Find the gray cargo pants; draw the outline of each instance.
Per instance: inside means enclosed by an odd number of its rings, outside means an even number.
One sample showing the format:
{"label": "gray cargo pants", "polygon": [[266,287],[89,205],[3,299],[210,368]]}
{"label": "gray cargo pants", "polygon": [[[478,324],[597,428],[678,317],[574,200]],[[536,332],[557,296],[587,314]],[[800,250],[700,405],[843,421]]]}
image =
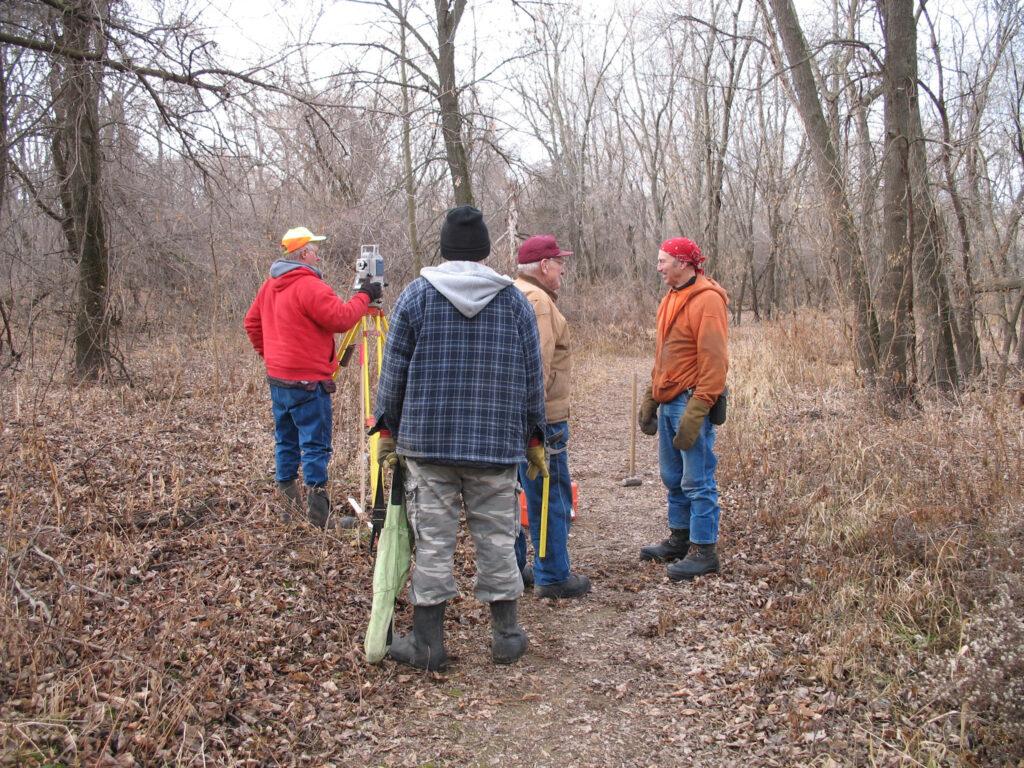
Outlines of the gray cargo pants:
{"label": "gray cargo pants", "polygon": [[406,458],[405,488],[408,518],[415,538],[415,555],[410,588],[410,603],[421,606],[437,605],[458,595],[453,569],[457,534],[461,509],[465,508],[468,525],[475,544],[477,572],[474,595],[483,602],[515,600],[523,593],[523,586],[514,551],[514,543],[519,531],[519,514],[515,495],[516,467],[488,469],[426,463]]}

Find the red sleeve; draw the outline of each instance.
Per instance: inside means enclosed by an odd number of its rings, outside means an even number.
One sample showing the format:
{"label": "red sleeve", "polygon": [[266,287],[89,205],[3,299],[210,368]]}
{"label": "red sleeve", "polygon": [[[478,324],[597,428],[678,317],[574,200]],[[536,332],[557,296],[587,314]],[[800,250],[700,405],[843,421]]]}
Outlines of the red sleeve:
{"label": "red sleeve", "polygon": [[264,355],[263,334],[260,307],[260,300],[263,292],[261,288],[251,305],[244,318],[244,327],[247,334],[254,349],[259,353],[261,357]]}
{"label": "red sleeve", "polygon": [[350,329],[367,313],[370,300],[366,293],[358,292],[347,302],[343,301],[324,281],[307,279],[302,281],[303,288],[302,303],[309,317],[325,330],[335,333],[341,333]]}

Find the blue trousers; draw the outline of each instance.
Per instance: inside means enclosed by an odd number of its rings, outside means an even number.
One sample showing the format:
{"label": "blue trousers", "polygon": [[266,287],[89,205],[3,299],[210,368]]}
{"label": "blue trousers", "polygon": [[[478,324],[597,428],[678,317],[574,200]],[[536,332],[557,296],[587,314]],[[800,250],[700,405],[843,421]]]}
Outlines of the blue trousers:
{"label": "blue trousers", "polygon": [[[565,581],[570,576],[570,561],[568,551],[568,536],[571,523],[572,491],[568,463],[567,445],[569,440],[568,421],[547,424],[545,433],[550,471],[548,522],[545,558],[539,558],[539,551],[543,478],[539,476],[532,482],[526,478],[527,463],[521,463],[519,469],[519,481],[526,495],[529,520],[529,530],[534,552],[534,576],[537,587]],[[521,571],[526,561],[526,545],[525,534],[521,533],[516,543],[517,560]]]}
{"label": "blue trousers", "polygon": [[720,513],[715,475],[717,459],[714,453],[716,429],[706,417],[694,445],[688,451],[679,451],[672,444],[681,417],[690,398],[690,392],[685,392],[670,402],[660,405],[658,413],[659,459],[661,478],[668,491],[668,520],[670,529],[690,529],[689,540],[698,544],[717,543]]}
{"label": "blue trousers", "polygon": [[289,388],[270,385],[272,408],[275,425],[275,447],[276,481],[284,482],[296,479],[301,461],[305,485],[322,486],[327,483],[327,468],[332,452],[332,405],[330,396],[321,385],[311,392],[300,388]]}

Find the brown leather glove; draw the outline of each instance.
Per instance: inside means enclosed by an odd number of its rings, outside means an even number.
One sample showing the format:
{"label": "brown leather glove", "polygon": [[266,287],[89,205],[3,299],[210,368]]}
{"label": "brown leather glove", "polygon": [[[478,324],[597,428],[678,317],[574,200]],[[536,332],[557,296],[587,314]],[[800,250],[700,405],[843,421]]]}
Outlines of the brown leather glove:
{"label": "brown leather glove", "polygon": [[526,456],[529,466],[526,473],[529,480],[535,480],[539,475],[542,477],[549,477],[549,472],[546,455],[545,447],[543,443],[538,442],[536,445],[529,445],[526,450]]}
{"label": "brown leather glove", "polygon": [[638,412],[638,424],[642,433],[646,435],[657,435],[657,414],[658,404],[653,398],[653,386],[649,385],[645,391],[644,398]]}
{"label": "brown leather glove", "polygon": [[710,406],[705,402],[695,397],[691,396],[679,423],[679,427],[673,440],[673,445],[677,450],[684,451],[689,450],[696,441],[704,421],[710,410]]}

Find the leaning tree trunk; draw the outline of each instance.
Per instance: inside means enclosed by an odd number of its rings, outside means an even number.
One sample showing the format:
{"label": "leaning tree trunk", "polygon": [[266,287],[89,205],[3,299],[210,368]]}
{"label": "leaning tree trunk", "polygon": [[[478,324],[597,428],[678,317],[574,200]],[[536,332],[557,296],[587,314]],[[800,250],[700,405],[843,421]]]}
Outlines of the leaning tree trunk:
{"label": "leaning tree trunk", "polygon": [[400,30],[400,65],[402,116],[402,152],[406,206],[407,223],[412,254],[412,274],[417,277],[422,267],[422,258],[417,223],[416,187],[412,157],[412,148],[411,103],[407,69],[407,29],[401,25]]}
{"label": "leaning tree trunk", "polygon": [[441,114],[441,124],[448,166],[453,186],[455,205],[474,204],[474,198],[467,151],[465,146],[462,128],[464,119],[460,110],[455,69],[455,35],[466,5],[466,0],[455,0],[453,5],[446,0],[435,0],[437,19],[438,49],[437,64],[439,89],[437,97]]}
{"label": "leaning tree trunk", "polygon": [[912,276],[918,381],[949,391],[959,386],[952,330],[952,315],[945,275],[942,269],[938,217],[929,190],[926,155],[917,96],[916,23],[913,0],[880,0],[885,44],[885,64],[884,68],[886,145],[885,175],[886,187],[886,251],[892,263],[904,269],[909,260]]}
{"label": "leaning tree trunk", "polygon": [[[82,378],[97,378],[110,368],[110,326],[107,302],[109,286],[108,246],[101,195],[101,163],[99,102],[102,67],[98,63],[68,58],[58,59],[50,76],[55,120],[52,150],[62,206],[62,225],[68,252],[79,263],[75,331],[75,373]],[[78,0],[56,20],[63,31],[63,43],[71,49],[101,56],[104,49],[103,34],[98,17],[106,15],[106,3],[93,0]]]}
{"label": "leaning tree trunk", "polygon": [[835,144],[827,124],[810,63],[810,53],[792,0],[769,0],[777,22],[779,34],[790,66],[797,107],[812,151],[812,158],[824,195],[832,239],[837,258],[837,281],[843,298],[852,304],[854,312],[853,333],[857,367],[864,378],[872,379],[877,367],[877,332],[860,244]]}

